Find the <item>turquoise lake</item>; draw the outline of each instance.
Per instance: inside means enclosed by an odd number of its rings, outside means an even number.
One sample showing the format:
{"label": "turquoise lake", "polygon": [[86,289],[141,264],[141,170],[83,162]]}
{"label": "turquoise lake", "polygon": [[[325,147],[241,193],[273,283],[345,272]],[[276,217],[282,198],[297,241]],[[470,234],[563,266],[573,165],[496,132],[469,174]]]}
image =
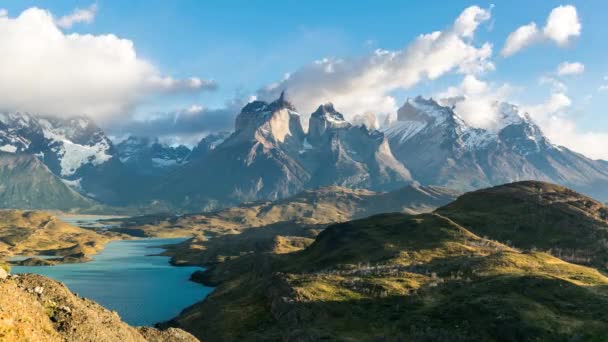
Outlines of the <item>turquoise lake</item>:
{"label": "turquoise lake", "polygon": [[169,258],[162,256],[149,256],[164,251],[158,246],[177,243],[185,239],[139,239],[141,240],[112,241],[98,254],[94,256],[92,261],[86,263],[49,266],[14,266],[11,273],[35,273],[55,279],[64,283],[74,292],[84,297],[94,300],[108,309],[117,311],[122,319],[129,324],[139,326],[149,326],[175,317],[185,308],[201,300],[213,290],[211,288],[189,281],[190,275],[201,267],[176,267],[169,264]]}

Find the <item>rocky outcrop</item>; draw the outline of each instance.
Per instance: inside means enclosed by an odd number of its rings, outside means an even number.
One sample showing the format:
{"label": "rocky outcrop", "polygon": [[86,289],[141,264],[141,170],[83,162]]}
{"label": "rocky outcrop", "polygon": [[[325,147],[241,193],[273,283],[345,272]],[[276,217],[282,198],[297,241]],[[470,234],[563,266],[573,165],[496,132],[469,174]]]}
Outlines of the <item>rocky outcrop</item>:
{"label": "rocky outcrop", "polygon": [[171,146],[161,143],[156,138],[132,136],[116,145],[116,147],[121,162],[134,174],[153,176],[166,174],[174,170],[187,162],[191,152],[190,149],[183,145],[175,146]]}
{"label": "rocky outcrop", "polygon": [[93,301],[79,297],[71,292],[62,283],[37,275],[27,274],[11,276],[5,280],[0,282],[0,337],[5,338],[10,341],[106,341],[110,342],[155,341],[168,341],[191,342],[198,341],[195,337],[179,329],[172,329],[161,331],[151,328],[139,328],[132,327],[121,321],[117,313],[106,309]]}
{"label": "rocky outcrop", "polygon": [[313,175],[308,187],[313,188],[331,185],[338,185],[353,188],[359,188],[379,190],[391,190],[413,181],[409,172],[400,162],[394,158],[384,134],[378,131],[369,129],[364,125],[354,126],[345,120],[343,115],[335,110],[332,104],[321,105],[311,116],[307,141],[311,147],[302,151],[302,160]]}

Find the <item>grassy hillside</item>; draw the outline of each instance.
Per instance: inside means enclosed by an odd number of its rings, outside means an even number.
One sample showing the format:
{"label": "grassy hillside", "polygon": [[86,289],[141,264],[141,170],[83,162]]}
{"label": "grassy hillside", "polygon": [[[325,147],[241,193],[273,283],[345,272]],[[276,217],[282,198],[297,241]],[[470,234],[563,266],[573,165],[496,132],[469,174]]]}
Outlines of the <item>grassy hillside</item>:
{"label": "grassy hillside", "polygon": [[251,253],[268,252],[282,253],[302,249],[312,242],[314,237],[329,224],[367,216],[383,212],[404,212],[413,213],[430,211],[453,200],[458,194],[450,190],[438,187],[423,187],[414,185],[386,193],[378,193],[365,190],[355,190],[335,186],[306,191],[289,198],[272,202],[255,202],[211,213],[174,216],[161,215],[136,217],[123,220],[122,228],[117,231],[137,236],[182,236],[193,235],[194,238],[176,246],[170,246],[166,254],[173,257],[173,262],[177,264],[209,264]]}
{"label": "grassy hillside", "polygon": [[[608,314],[604,309],[608,302],[608,278],[593,268],[575,264],[538,250],[511,247],[498,238],[485,238],[452,217],[467,217],[467,210],[475,209],[476,217],[513,197],[526,197],[529,187],[547,187],[542,183],[518,183],[506,186],[494,198],[494,205],[457,209],[451,206],[449,219],[445,208],[435,213],[414,215],[388,214],[333,225],[321,232],[310,246],[302,251],[284,254],[269,253],[244,255],[213,267],[199,279],[220,285],[206,300],[187,309],[171,324],[184,328],[205,341],[236,340],[417,340],[440,341],[599,340],[608,335]],[[555,190],[548,208],[578,207],[567,199],[581,196],[574,193]],[[533,214],[552,216],[536,210],[519,217],[522,207],[514,206],[508,216],[514,221],[539,218]],[[585,210],[568,212],[573,222],[594,216]],[[565,228],[547,226],[543,233],[558,236]],[[542,239],[535,234],[527,237],[539,247]],[[476,194],[463,196],[472,202]],[[479,196],[479,202],[487,201],[487,197]],[[563,243],[559,238],[552,243]]]}
{"label": "grassy hillside", "polygon": [[49,209],[66,210],[91,207],[95,202],[82,196],[67,186],[44,165],[37,157],[28,155],[8,155],[0,152],[0,208],[33,209]]}
{"label": "grassy hillside", "polygon": [[465,194],[452,203],[437,210],[439,214],[445,216],[466,227],[476,234],[505,242],[515,247],[527,250],[538,250],[546,252],[571,262],[598,267],[605,270],[608,264],[608,208],[602,203],[563,187],[543,182],[519,182],[477,191]]}
{"label": "grassy hillside", "polygon": [[0,259],[13,255],[55,255],[59,257],[68,256],[82,258],[95,253],[112,239],[118,238],[118,234],[110,233],[103,235],[95,232],[70,225],[47,213],[39,211],[0,210]]}

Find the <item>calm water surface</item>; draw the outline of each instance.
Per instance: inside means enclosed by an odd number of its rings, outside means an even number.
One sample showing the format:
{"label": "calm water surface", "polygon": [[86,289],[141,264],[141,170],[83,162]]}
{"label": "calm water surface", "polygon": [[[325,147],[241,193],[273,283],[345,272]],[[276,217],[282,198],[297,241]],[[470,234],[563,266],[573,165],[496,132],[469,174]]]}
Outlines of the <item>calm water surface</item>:
{"label": "calm water surface", "polygon": [[110,242],[91,262],[76,264],[67,264],[51,266],[12,266],[12,273],[37,273],[63,282],[73,291],[84,297],[94,300],[109,309],[117,311],[123,320],[132,325],[149,325],[170,319],[178,315],[184,308],[201,300],[211,292],[212,288],[188,281],[190,276],[194,271],[203,269],[198,267],[176,267],[169,265],[169,257],[149,255],[163,252],[158,246],[180,242],[185,239],[142,239],[136,240]]}

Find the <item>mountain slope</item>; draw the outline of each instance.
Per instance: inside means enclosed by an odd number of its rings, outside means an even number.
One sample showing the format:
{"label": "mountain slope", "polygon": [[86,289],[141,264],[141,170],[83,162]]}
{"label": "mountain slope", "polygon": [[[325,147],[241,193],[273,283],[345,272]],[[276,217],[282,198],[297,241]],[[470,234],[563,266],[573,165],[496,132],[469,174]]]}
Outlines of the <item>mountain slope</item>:
{"label": "mountain slope", "polygon": [[56,281],[34,274],[27,274],[11,277],[5,280],[0,280],[0,339],[10,341],[106,341],[110,342],[157,341],[193,342],[198,340],[184,331],[176,329],[170,329],[163,331],[152,328],[140,328],[132,327],[121,321],[116,313],[104,308],[95,302],[80,297],[74,294],[64,285]]}
{"label": "mountain slope", "polygon": [[120,192],[133,181],[124,181],[125,171],[122,166],[112,143],[102,130],[90,118],[82,117],[64,119],[38,116],[26,113],[0,113],[0,150],[7,153],[33,155],[37,155],[51,171],[58,177],[68,182],[73,188],[79,192],[102,201],[119,203],[133,191]]}
{"label": "mountain slope", "polygon": [[170,172],[187,162],[191,152],[186,146],[181,145],[175,147],[162,144],[156,139],[145,137],[140,137],[130,136],[130,137],[116,145],[116,149],[121,162],[135,174],[147,176],[159,176]]}
{"label": "mountain slope", "polygon": [[173,264],[208,264],[254,252],[285,252],[300,249],[308,245],[317,234],[329,224],[367,216],[384,212],[402,212],[413,213],[428,212],[455,199],[458,193],[445,188],[411,185],[394,191],[378,193],[366,190],[355,190],[334,186],[313,190],[307,190],[283,200],[250,203],[210,213],[175,216],[154,215],[124,219],[118,231],[137,236],[154,236],[193,235],[194,237],[182,243],[169,247],[165,255],[171,256]]}
{"label": "mountain slope", "polygon": [[270,104],[259,101],[250,102],[236,118],[235,131],[232,135],[203,158],[194,160],[170,177],[158,193],[160,198],[169,193],[171,201],[182,207],[188,207],[199,211],[262,198],[275,199],[288,196],[301,190],[309,179],[310,175],[291,155],[299,149],[304,136],[299,117],[292,105],[282,97]]}
{"label": "mountain slope", "polygon": [[[201,338],[210,341],[237,339],[242,340],[375,340],[382,339],[458,341],[479,340],[539,340],[597,339],[608,334],[608,317],[602,308],[606,304],[608,279],[595,269],[571,264],[547,254],[538,252],[524,253],[498,242],[479,237],[451,220],[436,214],[407,215],[387,214],[331,226],[322,232],[311,246],[299,253],[283,255],[258,255],[242,257],[217,267],[219,272],[207,271],[220,285],[206,300],[185,310],[172,324],[186,329]],[[199,312],[215,312],[206,317]]]}
{"label": "mountain slope", "polygon": [[29,155],[16,155],[4,153],[0,153],[0,207],[5,208],[38,209],[51,209],[66,210],[78,208],[86,208],[92,206],[95,202],[82,196],[73,190],[49,170],[37,157]]}
{"label": "mountain slope", "polygon": [[608,253],[605,248],[608,244],[608,207],[593,199],[566,188],[548,183],[527,181],[498,186],[465,194],[452,203],[437,210],[436,212],[466,227],[478,235],[509,243],[518,248],[529,250],[536,249],[548,252],[568,261],[592,266],[605,270],[608,263]]}
{"label": "mountain slope", "polygon": [[391,148],[397,159],[406,165],[415,179],[423,184],[435,184],[463,190],[469,190],[521,180],[541,180],[561,184],[601,199],[608,199],[608,169],[605,162],[591,160],[564,147],[554,145],[543,135],[541,130],[530,118],[516,107],[505,103],[496,103],[496,109],[501,116],[493,131],[469,127],[451,108],[442,106],[433,100],[428,100],[418,97],[407,101],[398,111],[398,120],[385,129]]}
{"label": "mountain slope", "polygon": [[154,199],[168,198],[174,205],[192,211],[208,210],[255,200],[274,200],[288,197],[306,189],[335,185],[374,190],[391,190],[412,182],[409,171],[394,158],[383,134],[377,131],[371,131],[362,126],[352,126],[329,104],[321,106],[311,117],[311,132],[307,135],[301,126],[300,116],[293,105],[282,94],[280,98],[270,103],[255,101],[246,105],[236,119],[235,132],[226,138],[222,135],[205,138],[193,152],[189,163],[169,177],[153,194]]}
{"label": "mountain slope", "polygon": [[308,186],[313,188],[331,185],[338,185],[353,188],[362,188],[378,190],[390,190],[412,181],[412,177],[407,169],[395,159],[391,152],[384,134],[375,130],[369,130],[364,126],[354,126],[345,120],[343,115],[335,110],[332,104],[326,104],[320,106],[311,116],[309,126],[310,131],[305,142],[304,148],[301,152],[303,161],[312,174],[312,178]]}

